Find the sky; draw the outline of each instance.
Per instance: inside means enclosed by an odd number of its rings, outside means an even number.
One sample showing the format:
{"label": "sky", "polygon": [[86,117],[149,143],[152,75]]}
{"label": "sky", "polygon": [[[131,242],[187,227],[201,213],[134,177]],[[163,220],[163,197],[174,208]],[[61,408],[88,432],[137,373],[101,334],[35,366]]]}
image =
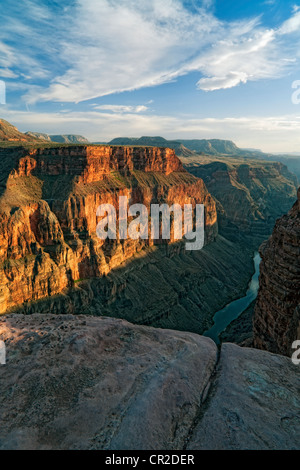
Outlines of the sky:
{"label": "sky", "polygon": [[300,152],[300,2],[284,0],[6,0],[0,0],[0,79],[6,88],[6,104],[0,104],[0,117],[9,121],[23,131],[33,131],[54,134],[80,134],[95,142],[105,142],[120,136],[139,137],[143,135],[162,136],[168,139],[216,138],[233,140],[239,147],[260,149],[267,152]]}

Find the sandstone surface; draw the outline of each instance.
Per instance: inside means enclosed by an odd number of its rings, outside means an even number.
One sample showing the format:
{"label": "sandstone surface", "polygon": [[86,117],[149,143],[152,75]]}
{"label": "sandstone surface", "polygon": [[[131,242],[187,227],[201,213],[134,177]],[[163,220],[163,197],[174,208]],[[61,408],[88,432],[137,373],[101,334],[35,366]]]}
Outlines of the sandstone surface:
{"label": "sandstone surface", "polygon": [[299,369],[287,358],[230,344],[223,345],[219,360],[217,348],[211,340],[194,334],[133,325],[119,319],[55,315],[13,315],[0,318],[0,340],[5,342],[8,362],[0,367],[0,449],[107,449],[111,450],[146,449],[152,450],[205,449],[299,449],[299,434],[300,430]]}

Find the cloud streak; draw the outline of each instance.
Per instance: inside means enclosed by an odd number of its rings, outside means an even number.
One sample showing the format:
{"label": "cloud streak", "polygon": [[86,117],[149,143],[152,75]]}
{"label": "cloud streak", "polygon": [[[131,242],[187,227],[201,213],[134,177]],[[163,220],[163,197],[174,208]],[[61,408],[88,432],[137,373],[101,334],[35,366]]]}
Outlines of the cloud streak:
{"label": "cloud streak", "polygon": [[148,107],[147,107],[143,105],[134,106],[126,105],[97,105],[99,106],[94,106],[94,110],[104,111],[108,111],[114,113],[139,113],[147,111]]}

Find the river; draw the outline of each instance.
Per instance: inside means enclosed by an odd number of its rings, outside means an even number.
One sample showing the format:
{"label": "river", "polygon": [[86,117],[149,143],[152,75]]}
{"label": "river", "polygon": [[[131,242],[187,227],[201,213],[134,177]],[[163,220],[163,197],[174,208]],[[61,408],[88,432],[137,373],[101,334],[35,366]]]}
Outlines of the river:
{"label": "river", "polygon": [[250,282],[246,295],[243,297],[233,301],[225,306],[224,308],[216,313],[214,317],[214,325],[210,329],[206,331],[203,335],[209,337],[214,340],[216,344],[220,344],[219,336],[226,328],[231,322],[237,318],[248,308],[251,303],[257,296],[259,284],[258,277],[259,279],[259,267],[261,259],[259,253],[255,253],[254,259],[255,272]]}

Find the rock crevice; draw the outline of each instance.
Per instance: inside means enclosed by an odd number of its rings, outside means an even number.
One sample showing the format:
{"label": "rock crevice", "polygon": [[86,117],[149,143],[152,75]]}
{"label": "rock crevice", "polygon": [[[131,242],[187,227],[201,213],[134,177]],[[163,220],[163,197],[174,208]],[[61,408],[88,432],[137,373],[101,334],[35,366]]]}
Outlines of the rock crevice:
{"label": "rock crevice", "polygon": [[134,325],[118,319],[63,315],[13,315],[0,318],[0,338],[6,345],[6,366],[0,366],[0,449],[83,449],[135,450],[268,449],[299,449],[299,417],[300,408],[298,370],[288,358],[231,344],[223,344],[219,362],[217,348],[211,339],[188,333]]}

